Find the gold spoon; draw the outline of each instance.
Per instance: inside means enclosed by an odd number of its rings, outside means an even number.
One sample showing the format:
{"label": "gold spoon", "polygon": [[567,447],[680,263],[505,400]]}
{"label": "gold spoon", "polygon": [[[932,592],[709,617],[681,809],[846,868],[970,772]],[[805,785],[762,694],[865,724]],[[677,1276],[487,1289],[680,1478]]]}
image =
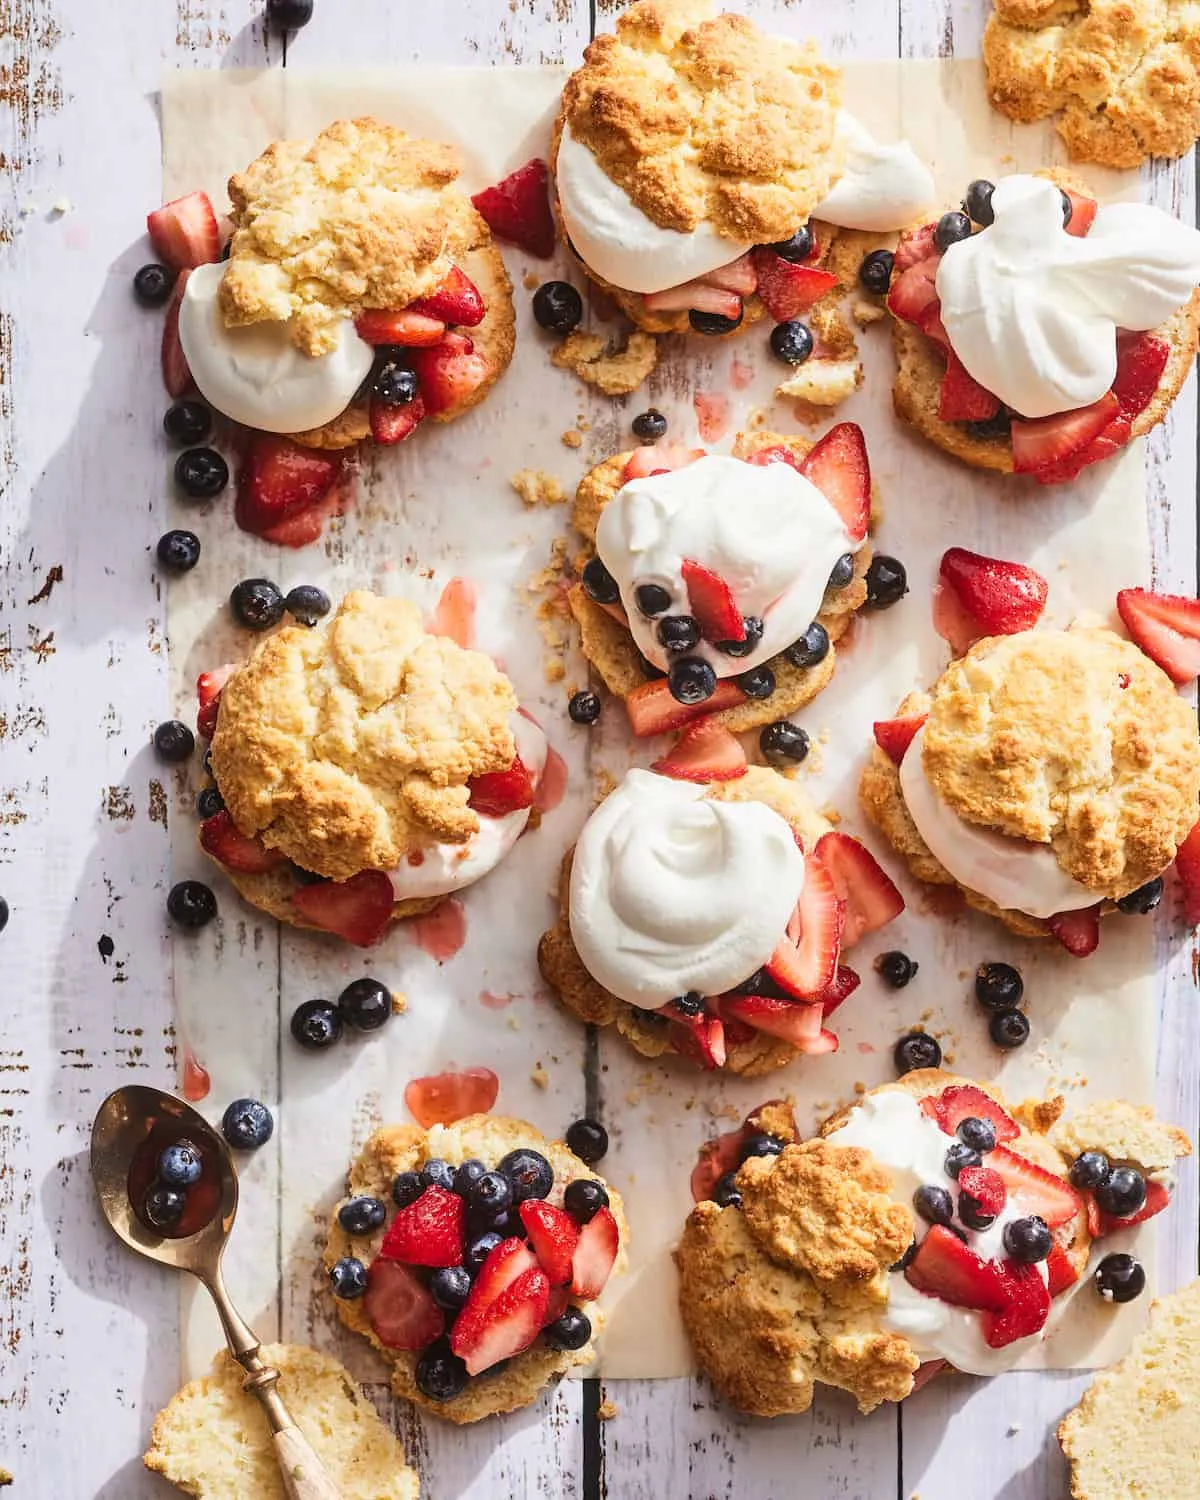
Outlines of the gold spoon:
{"label": "gold spoon", "polygon": [[[280,1373],[261,1358],[259,1340],[235,1309],[222,1280],[221,1257],[235,1218],[238,1198],[238,1177],[225,1143],[196,1111],[172,1095],[144,1086],[126,1086],[111,1094],[99,1108],[92,1130],[91,1167],[103,1214],[118,1237],[131,1249],[160,1264],[193,1274],[211,1294],[231,1353],[247,1373],[243,1386],[259,1399],[271,1427],[276,1458],[289,1500],[341,1500],[339,1493],[312,1448],[290,1416],[276,1388]],[[149,1226],[135,1211],[130,1188],[141,1197],[154,1179],[156,1159],[165,1146],[184,1137],[198,1148],[203,1162],[202,1178],[188,1192],[188,1207],[178,1225],[166,1233]]]}

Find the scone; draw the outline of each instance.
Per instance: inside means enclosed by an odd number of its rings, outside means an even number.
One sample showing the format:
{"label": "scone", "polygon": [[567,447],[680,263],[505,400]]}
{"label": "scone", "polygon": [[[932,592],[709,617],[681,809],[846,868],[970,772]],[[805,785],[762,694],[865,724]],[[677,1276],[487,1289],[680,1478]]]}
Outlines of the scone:
{"label": "scone", "polygon": [[[217,1355],[211,1373],[186,1385],[156,1417],[144,1464],[199,1500],[286,1500],[268,1424],[258,1401],[242,1387],[246,1374],[226,1350]],[[406,1465],[404,1449],[338,1361],[313,1349],[294,1345],[263,1345],[262,1359],[280,1371],[278,1390],[301,1432],[307,1437],[343,1500],[418,1500],[418,1475]]]}
{"label": "scone", "polygon": [[898,367],[893,393],[896,412],[932,443],[974,467],[1029,476],[1041,484],[1068,482],[1162,421],[1191,369],[1200,332],[1200,232],[1154,207],[1130,202],[1100,206],[1073,179],[1049,173],[969,183],[961,211],[954,210],[902,237],[895,254],[887,306],[891,310]]}
{"label": "scone", "polygon": [[537,956],[542,973],[566,1007],[591,1025],[614,1026],[636,1050],[648,1058],[677,1053],[706,1068],[753,1076],[779,1069],[799,1054],[831,1053],[839,1044],[825,1020],[859,985],[858,975],[840,960],[859,937],[891,921],[904,907],[895,887],[859,840],[831,828],[795,782],[768,768],[743,764],[714,772],[730,779],[705,781],[701,765],[674,766],[670,757],[659,764],[668,775],[632,769],[592,814],[563,865],[558,922],[541,939]]}
{"label": "scone", "polygon": [[895,718],[875,725],[877,743],[860,782],[861,806],[921,881],[960,888],[969,905],[1001,919],[1014,933],[1055,937],[1077,956],[1089,955],[1099,943],[1099,916],[1119,908],[1143,912],[1158,903],[1148,885],[1159,883],[1195,824],[1200,797],[1200,747],[1193,713],[1162,670],[1133,645],[1105,628],[1073,628],[1067,631],[1039,629],[983,638],[948,666],[929,693],[912,693],[900,704]]}
{"label": "scone", "polygon": [[200,733],[211,735],[211,770],[223,807],[201,824],[200,843],[252,905],[291,925],[320,928],[363,946],[379,940],[391,922],[433,909],[444,897],[482,878],[506,856],[529,822],[547,755],[545,736],[519,709],[513,687],[489,657],[427,632],[412,602],[353,591],[319,627],[284,627],[259,642],[242,665],[200,677]]}
{"label": "scone", "polygon": [[[995,1087],[925,1069],[871,1091],[823,1125],[817,1138],[800,1141],[788,1106],[773,1102],[751,1116],[743,1130],[712,1145],[693,1178],[694,1207],[676,1252],[681,1313],[701,1367],[724,1398],[752,1415],[771,1416],[808,1410],[817,1382],[848,1390],[865,1413],[885,1401],[900,1401],[945,1363],[968,1373],[992,1375],[1009,1368],[1054,1327],[1053,1305],[1083,1274],[1093,1238],[1143,1221],[1167,1206],[1176,1158],[1192,1151],[1184,1132],[1156,1121],[1149,1110],[1120,1101],[1087,1105],[1074,1122],[1063,1119],[1063,1098],[1032,1101],[1011,1110]],[[1106,1212],[1119,1188],[1124,1218]]]}
{"label": "scone", "polygon": [[805,315],[834,289],[838,278],[826,266],[838,226],[875,231],[907,226],[932,199],[932,178],[907,145],[881,146],[856,119],[841,111],[841,72],[821,60],[813,44],[761,33],[747,17],[717,10],[711,0],[639,0],[621,13],[614,33],[595,38],[564,90],[551,148],[558,215],[564,239],[591,279],[610,293],[638,327],[652,333],[684,331],[724,335],[765,315],[780,323]]}
{"label": "scone", "polygon": [[1116,168],[1136,168],[1149,157],[1179,157],[1190,151],[1200,133],[1200,20],[1192,6],[1171,0],[996,0],[982,40],[989,99],[995,108],[1012,119],[1025,122],[1056,116],[1056,128],[1073,158]]}
{"label": "scone", "polygon": [[867,599],[868,532],[877,516],[865,443],[858,425],[843,422],[815,445],[805,438],[764,432],[739,435],[730,457],[660,444],[613,456],[585,474],[576,494],[572,523],[588,545],[578,580],[568,589],[568,604],[580,627],[583,652],[610,692],[624,700],[635,735],[648,736],[708,716],[732,731],[749,730],[783,718],[807,704],[833,676],[836,643]]}
{"label": "scone", "polygon": [[603,1316],[595,1302],[612,1272],[624,1269],[628,1232],[619,1195],[560,1141],[550,1141],[521,1120],[478,1114],[424,1131],[415,1126],[389,1126],[376,1131],[348,1172],[348,1194],[333,1216],[324,1256],[339,1315],[346,1326],[367,1338],[391,1366],[394,1393],[456,1423],[466,1423],[530,1404],[550,1382],[593,1358]]}

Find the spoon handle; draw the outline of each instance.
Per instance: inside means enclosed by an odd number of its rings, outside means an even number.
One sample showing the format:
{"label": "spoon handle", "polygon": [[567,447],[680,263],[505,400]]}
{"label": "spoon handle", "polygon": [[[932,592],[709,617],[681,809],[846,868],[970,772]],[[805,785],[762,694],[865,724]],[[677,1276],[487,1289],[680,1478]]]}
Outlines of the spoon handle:
{"label": "spoon handle", "polygon": [[275,1432],[273,1441],[283,1483],[290,1500],[341,1500],[340,1492],[334,1485],[308,1441],[296,1426],[290,1426]]}

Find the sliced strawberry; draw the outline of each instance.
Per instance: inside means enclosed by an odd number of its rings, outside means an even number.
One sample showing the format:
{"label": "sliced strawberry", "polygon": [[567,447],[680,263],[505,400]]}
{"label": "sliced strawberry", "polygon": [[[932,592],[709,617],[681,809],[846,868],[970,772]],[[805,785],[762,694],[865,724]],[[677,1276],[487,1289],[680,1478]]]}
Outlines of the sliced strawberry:
{"label": "sliced strawberry", "polygon": [[517,1281],[529,1271],[537,1268],[537,1261],[531,1249],[518,1238],[510,1237],[501,1241],[487,1256],[472,1289],[469,1300],[476,1311],[486,1311]]}
{"label": "sliced strawberry", "polygon": [[720,997],[721,1014],[743,1022],[757,1030],[787,1041],[803,1053],[826,1051],[821,1042],[824,1007],[820,999],[806,1003],[763,996],[731,994]]}
{"label": "sliced strawberry", "polygon": [[1080,910],[1058,913],[1048,919],[1048,926],[1054,937],[1073,955],[1080,958],[1088,956],[1098,947],[1100,939],[1100,903],[1093,907]]}
{"label": "sliced strawberry", "polygon": [[355,320],[355,329],[361,339],[370,344],[378,346],[431,347],[441,342],[447,329],[444,321],[407,308],[402,310],[364,310]]}
{"label": "sliced strawberry", "polygon": [[653,763],[651,769],[663,775],[694,782],[728,781],[745,775],[748,763],[744,749],[735,736],[711,719],[702,719],[686,727],[667,755]]}
{"label": "sliced strawberry", "polygon": [[865,538],[869,525],[871,501],[871,476],[864,434],[856,423],[845,422],[836,425],[818,441],[799,463],[799,472],[818,488],[841,517],[851,542],[859,542]]}
{"label": "sliced strawberry", "polygon": [[497,236],[524,249],[538,258],[548,258],[554,254],[556,236],[549,198],[549,175],[546,161],[534,158],[499,183],[471,196],[473,205]]}
{"label": "sliced strawberry", "polygon": [[379,445],[396,445],[410,436],[426,415],[424,400],[418,392],[413,400],[403,404],[389,405],[373,395],[369,409],[369,418],[372,438]]}
{"label": "sliced strawberry", "polygon": [[839,965],[831,982],[819,997],[822,1009],[822,1019],[828,1019],[860,985],[861,981],[858,973],[849,966]]}
{"label": "sliced strawberry", "polygon": [[1120,590],[1117,596],[1117,609],[1122,621],[1138,646],[1178,684],[1190,683],[1200,675],[1200,601],[1193,597],[1156,594],[1140,588]]}
{"label": "sliced strawberry", "polygon": [[757,291],[772,318],[778,323],[800,317],[837,284],[837,277],[830,272],[786,260],[767,247],[761,245],[751,252],[757,279]]}
{"label": "sliced strawberry", "polygon": [[812,861],[822,864],[831,876],[837,897],[845,906],[841,943],[843,949],[851,947],[863,936],[884,926],[903,912],[905,905],[902,895],[865,845],[852,836],[831,830],[820,837],[812,853]]}
{"label": "sliced strawberry", "polygon": [[278,851],[266,849],[260,837],[248,837],[239,832],[228,809],[223,810],[206,820],[200,826],[199,841],[207,853],[227,868],[239,873],[262,874],[286,862],[286,857]]}
{"label": "sliced strawberry", "polygon": [[938,417],[945,422],[985,421],[995,416],[1000,408],[999,400],[971,376],[952,349],[948,349],[946,370],[940,386]]}
{"label": "sliced strawberry", "polygon": [[935,621],[957,655],[963,655],[976,640],[986,636],[1016,633],[1034,627],[1044,610],[1049,588],[1046,580],[1034,570],[1026,566],[953,547],[944,552],[939,569],[939,587],[951,596],[940,605],[935,596]]}
{"label": "sliced strawberry", "polygon": [[918,1290],[953,1305],[1001,1314],[1006,1306],[1005,1278],[997,1262],[981,1259],[949,1229],[941,1225],[932,1225],[904,1274],[909,1283]]}
{"label": "sliced strawberry", "polygon": [[711,286],[734,292],[743,297],[753,294],[757,286],[757,275],[752,254],[748,252],[735,261],[708,273],[699,279]]}
{"label": "sliced strawberry", "polygon": [[1149,1178],[1146,1181],[1146,1198],[1140,1210],[1126,1218],[1110,1215],[1100,1209],[1097,1235],[1108,1235],[1144,1222],[1162,1212],[1169,1204],[1170,1196],[1166,1187],[1161,1183]]}
{"label": "sliced strawberry", "polygon": [[551,1287],[545,1315],[545,1327],[558,1320],[566,1310],[570,1301],[570,1294],[569,1287],[565,1285]]}
{"label": "sliced strawberry", "polygon": [[1066,232],[1072,236],[1085,237],[1094,222],[1099,206],[1096,200],[1068,189],[1062,189],[1070,200],[1072,211],[1066,227]]}
{"label": "sliced strawberry", "polygon": [[941,253],[935,241],[936,223],[930,223],[905,232],[901,235],[894,254],[894,273],[902,273],[920,262],[929,260],[940,261]]}
{"label": "sliced strawberry", "polygon": [[944,352],[950,351],[951,345],[941,317],[940,302],[935,301],[928,304],[920,313],[916,320],[916,325],[926,337],[938,344]]}
{"label": "sliced strawberry", "polygon": [[728,1172],[736,1169],[740,1162],[741,1148],[746,1138],[747,1132],[745,1126],[737,1130],[724,1133],[706,1142],[700,1150],[690,1178],[690,1190],[694,1202],[701,1202],[710,1198],[718,1180]]}
{"label": "sliced strawberry", "polygon": [[282,521],[256,532],[262,539],[277,545],[294,549],[306,546],[320,539],[323,533],[326,521],[343,513],[347,495],[343,488],[339,484],[311,507],[291,514]]}
{"label": "sliced strawberry", "polygon": [[1092,1238],[1098,1238],[1101,1231],[1101,1212],[1092,1192],[1086,1190],[1080,1194],[1084,1204],[1088,1231]]}
{"label": "sliced strawberry", "polygon": [[238,475],[235,513],[238,525],[244,529],[259,534],[323,500],[342,476],[345,461],[340,453],[306,448],[280,435],[255,433],[245,450]]}
{"label": "sliced strawberry", "polygon": [[1069,1222],[1082,1211],[1083,1205],[1074,1190],[1061,1178],[1002,1145],[998,1145],[987,1157],[987,1165],[1001,1176],[1009,1192],[1026,1214],[1038,1214],[1052,1230]]}
{"label": "sliced strawberry", "polygon": [[1021,1133],[1016,1122],[995,1099],[974,1085],[954,1085],[943,1090],[940,1094],[923,1098],[920,1104],[922,1111],[936,1122],[945,1135],[954,1136],[960,1123],[967,1118],[973,1117],[987,1120],[994,1126],[997,1141],[1002,1143],[1016,1138]]}
{"label": "sliced strawberry", "polygon": [[473,327],[482,322],[486,311],[483,299],[476,286],[459,267],[453,266],[448,276],[429,296],[419,299],[410,305],[409,311],[422,314],[451,325]]}
{"label": "sliced strawberry", "polygon": [[746,701],[746,695],[733,679],[720,679],[713,694],[706,700],[697,704],[684,704],[673,698],[666,679],[654,679],[636,687],[625,699],[626,706],[633,732],[638,737],[645,737],[682,727],[692,721],[736,706]]}
{"label": "sliced strawberry", "polygon": [[818,999],[835,977],[845,915],[845,904],[838,898],[836,885],[828,869],[822,864],[811,861],[806,866],[804,882],[797,907],[799,941],[786,934],[765,966],[770,977],[788,993],[799,999]]}
{"label": "sliced strawberry", "polygon": [[895,764],[899,765],[916,735],[927,719],[928,714],[917,714],[874,723],[873,731],[876,742]]}
{"label": "sliced strawberry", "polygon": [[1035,420],[1013,420],[1011,428],[1014,473],[1032,473],[1059,463],[1085,448],[1102,433],[1119,411],[1118,398],[1110,391],[1089,406]]}
{"label": "sliced strawberry", "polygon": [[572,1294],[591,1301],[600,1294],[608,1280],[619,1250],[619,1229],[615,1218],[610,1209],[605,1206],[581,1229],[572,1260],[570,1287]]}
{"label": "sliced strawberry", "polygon": [[644,295],[643,302],[648,312],[695,311],[716,314],[738,322],[743,311],[741,298],[736,292],[712,285],[708,281],[692,280],[679,286]]}
{"label": "sliced strawberry", "polygon": [[481,816],[499,817],[531,807],[534,799],[533,779],[518,755],[507,770],[479,775],[469,781],[469,806]]}
{"label": "sliced strawberry", "polygon": [[450,1338],[451,1350],[463,1360],[470,1375],[474,1376],[522,1352],[530,1346],[544,1325],[550,1294],[550,1286],[545,1272],[536,1265],[524,1272],[493,1301],[483,1308],[476,1304],[474,1288],[453,1328]]}
{"label": "sliced strawberry", "polygon": [[633,480],[671,471],[685,466],[707,455],[703,448],[689,449],[679,444],[662,443],[655,445],[647,445],[635,449],[626,464],[621,483],[628,483]]}
{"label": "sliced strawberry", "polygon": [[887,307],[892,314],[904,321],[919,326],[923,318],[933,310],[933,316],[939,316],[940,302],[936,288],[937,259],[927,259],[912,265],[898,274],[898,264],[894,271],[890,290],[887,297]]}
{"label": "sliced strawberry", "polygon": [[411,1265],[435,1268],[462,1265],[466,1202],[455,1193],[437,1186],[430,1186],[413,1202],[398,1210],[388,1228],[379,1251],[381,1257]]}
{"label": "sliced strawberry", "polygon": [[1185,922],[1192,927],[1200,924],[1200,822],[1197,822],[1176,852],[1175,867],[1183,892],[1183,913]]}
{"label": "sliced strawberry", "polygon": [[1046,1262],[1047,1278],[1047,1290],[1051,1299],[1063,1293],[1079,1279],[1079,1271],[1073,1263],[1070,1256],[1064,1247],[1056,1243],[1051,1250]]}
{"label": "sliced strawberry", "polygon": [[417,375],[426,415],[436,415],[464,405],[489,376],[491,368],[486,358],[470,349],[466,351],[452,343],[448,334],[437,347],[412,350],[408,358]]}
{"label": "sliced strawberry", "polygon": [[215,731],[222,690],[235,670],[234,666],[224,666],[212,672],[202,672],[197,679],[197,694],[199,709],[197,719],[197,732],[205,739],[211,739]]}
{"label": "sliced strawberry", "polygon": [[395,899],[392,884],[387,874],[381,871],[364,871],[344,882],[327,881],[298,888],[292,895],[292,904],[308,923],[360,946],[371,946],[383,936],[389,924]]}
{"label": "sliced strawberry", "polygon": [[671,1036],[673,1049],[681,1056],[687,1057],[709,1071],[723,1067],[727,1056],[725,1029],[720,1018],[703,1011],[697,1015],[681,1015],[672,1004],[660,1009],[659,1014],[666,1014],[671,1021]]}
{"label": "sliced strawberry", "polygon": [[961,1168],[958,1179],[960,1189],[976,1202],[980,1211],[994,1217],[1001,1213],[1007,1200],[1007,1190],[1003,1180],[997,1172],[986,1166]]}
{"label": "sliced strawberry", "polygon": [[464,1070],[424,1076],[409,1081],[404,1090],[405,1105],[422,1128],[428,1129],[435,1125],[449,1125],[469,1115],[488,1113],[495,1104],[499,1090],[499,1079],[494,1071],[484,1066]]}
{"label": "sliced strawberry", "polygon": [[214,207],[204,191],[194,191],[164,205],[147,216],[147,229],[159,259],[177,271],[219,261],[221,252],[220,237]]}
{"label": "sliced strawberry", "polygon": [[376,1336],[385,1347],[418,1351],[442,1335],[445,1324],[444,1315],[434,1302],[428,1290],[412,1271],[395,1260],[375,1259],[367,1270],[367,1289],[363,1303],[364,1311]]}
{"label": "sliced strawberry", "polygon": [[716,573],[697,562],[685,559],[682,563],[682,577],[688,596],[690,611],[699,626],[704,639],[713,643],[727,641],[744,642],[746,635],[745,621],[727,584]]}
{"label": "sliced strawberry", "polygon": [[1020,1339],[1036,1334],[1045,1326],[1050,1306],[1050,1293],[1038,1266],[1006,1259],[1002,1262],[1006,1293],[1006,1307],[999,1313],[985,1312],[981,1321],[984,1338],[991,1348],[1002,1348]]}
{"label": "sliced strawberry", "polygon": [[1120,332],[1117,337],[1117,370],[1112,389],[1119,402],[1121,413],[1128,418],[1136,417],[1146,408],[1157,390],[1170,355],[1170,343],[1154,333]]}
{"label": "sliced strawberry", "polygon": [[163,327],[160,358],[162,378],[168,394],[176,398],[183,396],[192,385],[192,376],[183,351],[179,335],[179,323],[180,309],[190,271],[182,270],[178,275],[166,313]]}
{"label": "sliced strawberry", "polygon": [[576,1223],[568,1213],[542,1200],[532,1199],[519,1204],[519,1215],[528,1235],[530,1244],[551,1285],[560,1286],[570,1282],[572,1278],[572,1265],[580,1233]]}

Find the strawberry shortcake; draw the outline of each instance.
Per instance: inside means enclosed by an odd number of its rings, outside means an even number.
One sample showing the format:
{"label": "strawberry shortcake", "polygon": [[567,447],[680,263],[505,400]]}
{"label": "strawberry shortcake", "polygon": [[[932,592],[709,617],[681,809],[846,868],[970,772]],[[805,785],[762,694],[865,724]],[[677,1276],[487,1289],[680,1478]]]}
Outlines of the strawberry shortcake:
{"label": "strawberry shortcake", "polygon": [[611,1275],[624,1269],[629,1234],[619,1195],[561,1141],[547,1141],[534,1127],[515,1119],[479,1114],[425,1131],[412,1125],[377,1129],[349,1171],[348,1193],[334,1213],[324,1256],[339,1315],[348,1328],[365,1336],[391,1365],[393,1392],[454,1422],[466,1423],[530,1404],[552,1380],[593,1358],[603,1315],[595,1303]]}
{"label": "strawberry shortcake", "polygon": [[382,937],[391,922],[430,910],[446,897],[484,877],[507,855],[528,824],[548,751],[544,735],[519,708],[513,687],[489,657],[425,631],[419,610],[409,601],[355,592],[320,626],[282,628],[261,641],[243,664],[200,677],[200,733],[208,736],[217,807],[200,826],[200,845],[222,866],[246,901],[286,923],[328,931],[356,944],[369,945]]}
{"label": "strawberry shortcake", "polygon": [[593,812],[563,866],[558,920],[538,946],[540,970],[568,1008],[589,1024],[615,1027],[637,1051],[650,1058],[677,1052],[707,1068],[755,1076],[784,1066],[799,1054],[836,1051],[839,1041],[825,1022],[858,986],[859,976],[841,960],[858,938],[892,920],[904,908],[902,897],[862,843],[830,826],[793,781],[766,767],[748,767],[735,738],[719,726],[701,725],[650,772],[632,769]]}
{"label": "strawberry shortcake", "polygon": [[1006,1371],[1052,1332],[1063,1298],[1083,1276],[1093,1240],[1143,1222],[1168,1205],[1177,1159],[1192,1152],[1184,1132],[1156,1120],[1148,1109],[1121,1101],[1087,1104],[1068,1116],[1061,1096],[1009,1108],[996,1088],[928,1068],[872,1090],[824,1124],[815,1139],[800,1140],[789,1106],[775,1102],[753,1113],[742,1130],[709,1144],[692,1178],[694,1207],[676,1252],[681,1313],[700,1365],[724,1398],[754,1416],[774,1416],[808,1410],[818,1383],[849,1391],[863,1412],[904,1398],[944,1366],[983,1376]]}
{"label": "strawberry shortcake", "polygon": [[1043,485],[1068,481],[1162,421],[1192,367],[1200,331],[1200,232],[1154,207],[1136,203],[1099,205],[1072,182],[1047,174],[972,181],[961,207],[903,236],[895,253],[888,296],[898,362],[893,399],[897,413],[937,446],[974,467],[1030,476]]}

